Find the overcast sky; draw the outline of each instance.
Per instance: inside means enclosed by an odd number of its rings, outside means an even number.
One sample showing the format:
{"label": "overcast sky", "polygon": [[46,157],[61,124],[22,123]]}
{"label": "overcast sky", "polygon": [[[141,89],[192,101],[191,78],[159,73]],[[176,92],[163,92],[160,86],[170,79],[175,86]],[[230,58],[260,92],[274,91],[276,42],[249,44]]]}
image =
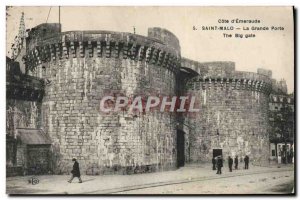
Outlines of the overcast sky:
{"label": "overcast sky", "polygon": [[[263,68],[273,70],[273,77],[279,80],[283,78],[287,81],[289,93],[294,91],[294,62],[293,17],[291,7],[61,7],[61,15],[62,31],[77,30],[107,30],[123,32],[133,32],[133,26],[136,30],[136,34],[147,35],[147,29],[150,27],[160,27],[168,29],[176,35],[180,42],[182,56],[191,59],[202,62],[211,61],[234,61],[236,64],[236,70],[256,72],[257,68]],[[25,24],[27,29],[46,22],[50,7],[14,7],[9,9],[7,19],[7,53],[18,31],[21,12],[25,12]],[[253,25],[260,26],[269,26],[284,27],[284,31],[247,31],[243,30],[227,31],[202,31],[201,26],[230,26],[233,24],[218,24],[218,19],[242,19],[259,19],[261,23]],[[257,36],[254,38],[241,39],[235,38],[224,38],[222,33],[253,33]],[[58,7],[52,7],[48,19],[48,23],[58,22]],[[241,28],[252,25],[248,24],[240,24],[236,26]],[[193,30],[194,25],[198,30]]]}

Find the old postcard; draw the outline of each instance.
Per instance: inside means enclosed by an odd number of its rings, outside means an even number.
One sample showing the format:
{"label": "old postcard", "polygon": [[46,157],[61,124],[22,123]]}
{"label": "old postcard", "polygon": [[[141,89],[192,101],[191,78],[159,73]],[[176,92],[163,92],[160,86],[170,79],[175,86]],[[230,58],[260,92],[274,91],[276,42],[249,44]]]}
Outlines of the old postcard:
{"label": "old postcard", "polygon": [[156,194],[164,195],[187,194],[205,195],[216,194],[295,194],[295,145],[294,76],[294,7],[284,7],[132,7],[71,7],[65,6],[37,7],[6,6],[6,190],[7,194],[30,195],[54,194],[65,195],[109,195]]}

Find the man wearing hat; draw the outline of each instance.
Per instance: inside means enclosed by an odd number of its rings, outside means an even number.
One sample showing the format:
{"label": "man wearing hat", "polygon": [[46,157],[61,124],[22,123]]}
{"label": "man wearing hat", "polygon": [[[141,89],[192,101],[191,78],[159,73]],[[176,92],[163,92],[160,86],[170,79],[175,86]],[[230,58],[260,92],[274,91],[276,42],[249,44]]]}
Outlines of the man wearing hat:
{"label": "man wearing hat", "polygon": [[83,183],[82,182],[80,175],[79,163],[77,162],[76,158],[73,158],[72,160],[74,163],[73,168],[71,172],[72,174],[72,175],[71,179],[67,182],[71,183],[74,178],[74,177],[78,177],[79,181],[79,183]]}

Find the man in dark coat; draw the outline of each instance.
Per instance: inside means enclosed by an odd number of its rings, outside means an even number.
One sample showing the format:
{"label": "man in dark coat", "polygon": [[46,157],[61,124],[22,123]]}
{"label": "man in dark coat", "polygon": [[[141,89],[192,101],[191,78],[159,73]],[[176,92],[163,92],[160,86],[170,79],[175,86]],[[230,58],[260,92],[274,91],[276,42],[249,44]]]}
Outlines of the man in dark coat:
{"label": "man in dark coat", "polygon": [[216,170],[216,159],[214,157],[212,158],[213,170]]}
{"label": "man in dark coat", "polygon": [[229,171],[232,172],[233,159],[229,156],[228,159]]}
{"label": "man in dark coat", "polygon": [[72,174],[72,175],[71,179],[67,182],[71,183],[74,178],[74,177],[78,177],[79,181],[79,183],[82,183],[81,177],[79,176],[81,176],[80,173],[79,164],[76,159],[77,158],[73,158],[72,160],[74,163],[73,168],[71,172]]}
{"label": "man in dark coat", "polygon": [[238,168],[238,156],[236,156],[234,160],[235,166],[236,171]]}
{"label": "man in dark coat", "polygon": [[221,169],[223,166],[223,160],[221,156],[218,156],[217,161],[217,174],[222,174]]}
{"label": "man in dark coat", "polygon": [[245,165],[245,169],[248,169],[249,167],[249,158],[247,154],[244,159]]}

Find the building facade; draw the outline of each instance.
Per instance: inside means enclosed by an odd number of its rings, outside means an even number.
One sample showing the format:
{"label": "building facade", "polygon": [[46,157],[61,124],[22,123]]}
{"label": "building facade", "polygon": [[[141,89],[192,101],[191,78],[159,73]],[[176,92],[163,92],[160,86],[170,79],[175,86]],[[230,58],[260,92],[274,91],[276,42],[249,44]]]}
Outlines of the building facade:
{"label": "building facade", "polygon": [[271,157],[270,158],[271,162],[278,163],[294,163],[294,145],[295,123],[294,119],[295,114],[294,101],[294,95],[292,94],[287,95],[286,90],[280,90],[270,95],[269,106],[269,110],[270,112],[269,117],[269,121],[271,126],[270,135],[270,153]]}

